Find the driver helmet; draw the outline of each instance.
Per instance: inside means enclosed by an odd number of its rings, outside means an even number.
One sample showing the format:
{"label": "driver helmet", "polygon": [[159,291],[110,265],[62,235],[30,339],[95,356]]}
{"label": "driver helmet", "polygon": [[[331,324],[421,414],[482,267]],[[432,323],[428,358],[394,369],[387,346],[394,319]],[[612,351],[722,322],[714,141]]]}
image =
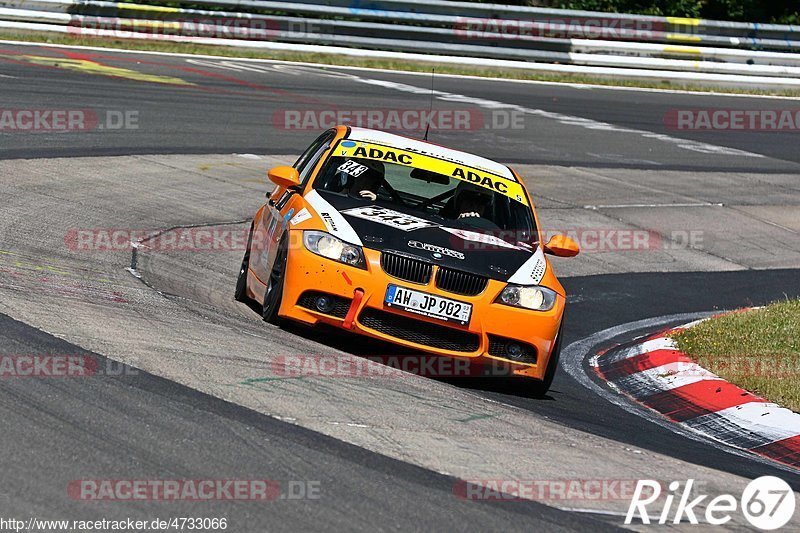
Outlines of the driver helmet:
{"label": "driver helmet", "polygon": [[470,211],[479,211],[481,215],[487,215],[486,211],[492,202],[492,192],[487,189],[468,182],[460,182],[456,188],[454,195],[455,206],[459,212]]}

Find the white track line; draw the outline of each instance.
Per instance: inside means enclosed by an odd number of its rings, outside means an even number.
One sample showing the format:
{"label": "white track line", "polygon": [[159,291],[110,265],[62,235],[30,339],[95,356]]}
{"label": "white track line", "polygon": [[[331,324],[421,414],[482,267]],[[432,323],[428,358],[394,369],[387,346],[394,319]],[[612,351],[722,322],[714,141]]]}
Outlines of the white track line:
{"label": "white track line", "polygon": [[430,95],[442,101],[473,105],[482,108],[492,110],[511,110],[555,121],[563,125],[580,127],[592,131],[634,135],[647,139],[651,139],[663,142],[684,150],[711,155],[744,157],[753,158],[765,158],[764,154],[759,154],[737,149],[672,136],[660,133],[619,126],[609,123],[581,117],[539,109],[531,108],[499,101],[436,90],[432,90],[428,87],[417,86],[391,81],[368,78],[342,72],[325,71],[316,73],[365,84],[417,95]]}
{"label": "white track line", "polygon": [[[121,49],[110,47],[100,47],[59,44],[0,39],[0,44],[17,45],[51,48],[59,48],[134,54],[139,54],[172,57],[222,60],[279,65],[290,65],[305,66],[317,68],[334,68],[338,70],[347,70],[421,76],[429,78],[430,74],[426,72],[409,71],[368,67],[328,65],[320,63],[293,61],[198,54]],[[579,89],[645,92],[651,93],[687,95],[713,97],[750,98],[761,99],[792,100],[800,100],[800,97],[703,91],[604,85],[600,84],[514,79],[452,74],[437,74],[443,78],[478,80],[484,80],[496,82],[569,87]]]}

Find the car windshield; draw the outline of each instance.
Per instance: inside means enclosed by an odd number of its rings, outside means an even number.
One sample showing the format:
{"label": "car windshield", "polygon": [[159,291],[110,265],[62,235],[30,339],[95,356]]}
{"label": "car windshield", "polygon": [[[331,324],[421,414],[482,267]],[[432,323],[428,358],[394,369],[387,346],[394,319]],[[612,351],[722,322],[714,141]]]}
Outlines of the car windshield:
{"label": "car windshield", "polygon": [[532,213],[519,184],[514,181],[432,157],[392,149],[348,150],[341,142],[315,180],[314,188],[363,200],[367,204],[376,204],[422,215],[429,219],[452,226],[480,232],[507,235],[505,241],[531,243],[536,235]]}

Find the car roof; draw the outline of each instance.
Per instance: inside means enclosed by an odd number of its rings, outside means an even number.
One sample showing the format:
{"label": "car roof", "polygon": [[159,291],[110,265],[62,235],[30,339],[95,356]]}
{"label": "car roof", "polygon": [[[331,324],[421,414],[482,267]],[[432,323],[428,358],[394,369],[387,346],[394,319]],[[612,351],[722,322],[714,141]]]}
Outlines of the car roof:
{"label": "car roof", "polygon": [[378,130],[356,127],[350,127],[350,132],[347,138],[353,140],[379,144],[397,149],[428,155],[487,172],[512,180],[517,181],[516,176],[507,166],[483,157],[461,151],[448,148],[429,142]]}

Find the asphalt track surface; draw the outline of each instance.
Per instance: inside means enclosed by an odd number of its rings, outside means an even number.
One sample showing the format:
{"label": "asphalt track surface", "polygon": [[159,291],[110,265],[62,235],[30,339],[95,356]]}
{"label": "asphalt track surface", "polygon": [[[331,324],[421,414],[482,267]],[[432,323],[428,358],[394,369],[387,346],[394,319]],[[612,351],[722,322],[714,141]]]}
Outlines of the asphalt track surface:
{"label": "asphalt track surface", "polygon": [[[619,517],[567,512],[533,502],[466,502],[452,495],[455,479],[226,402],[150,373],[142,371],[75,381],[11,380],[0,383],[4,456],[0,507],[6,514],[87,517],[178,515],[184,510],[208,516],[228,515],[239,531],[313,529],[530,529],[531,523],[549,529],[579,530],[619,526]],[[753,175],[784,208],[779,231],[789,231],[778,252],[764,243],[764,255],[775,260],[768,265],[748,264],[755,259],[730,254],[723,258],[741,269],[695,267],[693,272],[636,271],[563,277],[570,298],[566,344],[613,326],[649,317],[759,305],[788,296],[800,296],[800,271],[792,253],[799,253],[796,228],[800,199],[798,133],[672,131],[663,118],[673,109],[795,109],[795,101],[594,89],[439,77],[436,106],[488,110],[455,94],[525,108],[525,128],[432,133],[432,139],[511,163],[559,167],[567,176],[573,167],[626,171]],[[429,79],[422,76],[266,64],[257,68],[234,62],[193,62],[171,57],[38,48],[4,44],[0,48],[0,99],[5,109],[51,109],[132,110],[138,114],[138,129],[78,133],[0,133],[0,167],[5,181],[20,179],[19,190],[7,182],[5,189],[25,199],[26,187],[13,160],[148,154],[296,154],[315,133],[275,128],[274,119],[286,110],[320,109],[427,108]],[[539,420],[672,458],[685,465],[679,479],[693,475],[693,465],[744,478],[776,474],[800,490],[800,475],[679,436],[601,400],[561,371],[547,399],[531,398],[523,388],[499,390],[495,380],[437,383],[520,409]],[[235,477],[322,481],[324,498],[312,501],[282,501],[263,507],[239,503],[184,504],[88,505],[67,499],[64,488],[69,480],[88,478],[230,478]],[[81,348],[0,314],[1,354],[79,352]],[[298,342],[320,341],[346,353],[370,353],[371,346],[355,348],[351,338],[293,329],[284,333]],[[147,283],[168,293],[183,294],[179,277],[168,280],[155,267]],[[18,239],[12,219],[3,225],[3,249],[15,251]],[[112,192],[98,190],[86,205],[118,200]],[[87,73],[86,61],[126,70]],[[546,196],[536,202],[557,209],[559,199]],[[580,477],[581,464],[570,464],[564,469]],[[618,203],[633,203],[622,186]],[[705,200],[718,193],[711,188],[697,195]],[[131,73],[147,73],[148,79],[133,79]],[[219,294],[201,303],[214,306]],[[594,460],[587,452],[581,459],[588,465]],[[580,190],[578,182],[560,186]],[[4,308],[14,317],[10,300]],[[259,201],[254,191],[246,201]]]}
{"label": "asphalt track surface", "polygon": [[[0,314],[2,346],[13,353],[69,353],[92,358],[99,369],[108,368],[111,375],[57,382],[44,380],[18,380],[5,383],[0,391],[4,425],[2,448],[16,451],[4,460],[4,493],[0,498],[3,512],[16,516],[51,516],[79,520],[122,519],[151,520],[155,517],[178,516],[229,517],[231,529],[239,531],[290,531],[318,529],[322,523],[335,530],[418,529],[442,529],[475,530],[491,527],[513,530],[522,522],[533,522],[556,532],[599,526],[596,521],[531,502],[488,502],[483,506],[453,497],[454,479],[396,461],[194,391],[153,375],[111,362]],[[284,497],[256,507],[248,502],[171,503],[127,506],[121,516],[117,502],[94,502],[89,509],[77,509],[73,501],[64,502],[64,488],[75,479],[93,479],[86,474],[110,468],[120,479],[210,479],[264,479],[276,483]],[[313,505],[299,505],[292,497],[310,497],[319,488]],[[317,484],[298,489],[297,480],[314,480]]]}

